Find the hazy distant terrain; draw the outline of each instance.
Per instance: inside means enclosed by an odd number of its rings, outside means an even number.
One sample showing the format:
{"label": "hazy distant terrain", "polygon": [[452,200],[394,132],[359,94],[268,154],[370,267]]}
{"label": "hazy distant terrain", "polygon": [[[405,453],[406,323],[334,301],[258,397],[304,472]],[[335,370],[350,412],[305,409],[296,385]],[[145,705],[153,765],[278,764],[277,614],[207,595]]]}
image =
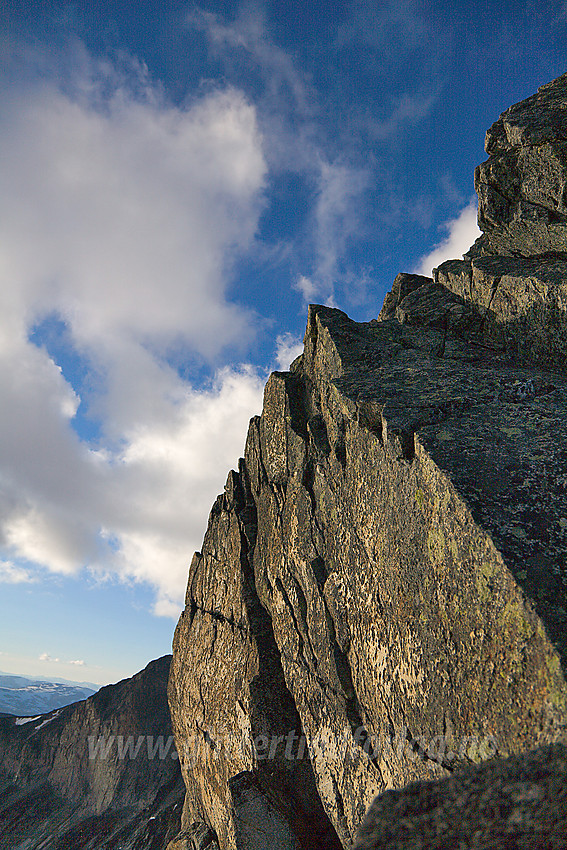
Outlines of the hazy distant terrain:
{"label": "hazy distant terrain", "polygon": [[4,674],[0,674],[0,713],[4,713],[22,716],[39,715],[84,699],[94,694],[97,690],[79,684],[33,680],[20,676]]}

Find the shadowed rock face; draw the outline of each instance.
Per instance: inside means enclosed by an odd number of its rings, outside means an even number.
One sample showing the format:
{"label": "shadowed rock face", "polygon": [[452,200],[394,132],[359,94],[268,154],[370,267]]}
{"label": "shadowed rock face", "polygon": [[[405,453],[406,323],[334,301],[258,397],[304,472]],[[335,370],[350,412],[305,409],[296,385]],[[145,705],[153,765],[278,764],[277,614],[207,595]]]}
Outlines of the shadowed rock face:
{"label": "shadowed rock face", "polygon": [[415,783],[400,791],[388,791],[376,799],[365,817],[354,850],[446,850],[476,848],[514,848],[518,850],[556,850],[567,847],[567,748],[556,745],[504,760],[496,760],[464,769],[454,776],[435,783]]}
{"label": "shadowed rock face", "polygon": [[160,850],[178,831],[184,791],[172,735],[166,696],[167,680],[171,656],[166,656],[151,663],[134,677],[104,688],[90,698],[31,720],[0,717],[0,849],[5,850],[99,850],[119,847],[123,850]]}
{"label": "shadowed rock face", "polygon": [[[442,264],[432,279],[399,274],[377,320],[357,324],[337,309],[310,307],[303,354],[288,371],[274,373],[266,385],[262,415],[251,420],[244,457],[213,507],[203,546],[191,564],[185,608],[176,631],[168,697],[187,790],[182,828],[201,822],[217,835],[220,850],[349,846],[374,795],[419,780],[440,780],[494,756],[504,758],[543,745],[567,743],[567,440],[566,311],[567,259],[552,242],[521,242],[516,212],[492,210],[485,234],[465,259]],[[560,146],[567,139],[564,77],[505,114],[490,132],[489,154],[523,163],[510,198],[526,198],[531,179],[523,144],[538,162],[537,145]],[[499,167],[485,169],[482,185],[495,187]],[[479,189],[481,216],[489,218],[483,189]],[[560,749],[551,749],[545,759],[562,758]],[[553,215],[564,215],[557,199]],[[560,219],[544,224],[551,231]]]}

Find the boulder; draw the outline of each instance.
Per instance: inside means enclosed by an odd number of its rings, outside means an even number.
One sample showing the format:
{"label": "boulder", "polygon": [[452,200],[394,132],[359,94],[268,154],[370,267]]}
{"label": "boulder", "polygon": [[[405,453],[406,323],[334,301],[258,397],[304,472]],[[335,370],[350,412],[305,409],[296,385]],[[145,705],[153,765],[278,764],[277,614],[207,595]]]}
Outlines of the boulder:
{"label": "boulder", "polygon": [[567,748],[557,745],[537,749],[521,756],[514,756],[504,760],[495,760],[469,767],[437,783],[414,783],[399,791],[388,791],[376,799],[369,810],[361,827],[354,850],[473,850],[477,848],[528,850],[560,850],[567,847]]}

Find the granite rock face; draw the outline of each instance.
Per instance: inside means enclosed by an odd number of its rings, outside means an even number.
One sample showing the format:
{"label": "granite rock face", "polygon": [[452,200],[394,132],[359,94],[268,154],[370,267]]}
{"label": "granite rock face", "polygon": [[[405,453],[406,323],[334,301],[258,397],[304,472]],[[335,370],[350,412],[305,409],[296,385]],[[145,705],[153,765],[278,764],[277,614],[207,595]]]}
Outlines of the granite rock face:
{"label": "granite rock face", "polygon": [[[504,759],[544,745],[567,744],[567,411],[566,338],[567,256],[539,242],[510,250],[520,213],[493,210],[484,235],[464,259],[442,264],[432,278],[399,274],[377,320],[356,324],[338,309],[310,307],[303,354],[286,372],[274,372],[266,385],[262,415],[251,420],[244,456],[213,508],[203,546],[191,564],[185,608],[176,630],[169,688],[172,721],[187,790],[182,828],[205,823],[221,849],[350,847],[373,796],[418,781],[442,781],[490,758]],[[509,157],[517,171],[525,147],[560,146],[567,139],[565,76],[506,113],[489,133],[491,157]],[[527,198],[528,168],[523,166],[509,199]],[[481,217],[488,218],[485,188],[479,188]],[[481,186],[497,185],[487,165]]]}
{"label": "granite rock face", "polygon": [[0,717],[0,849],[5,850],[100,850],[120,847],[124,850],[160,850],[179,830],[184,788],[172,735],[166,695],[171,656],[166,656],[151,663],[134,677],[104,688],[88,699],[35,718]]}
{"label": "granite rock face", "polygon": [[257,511],[244,461],[238,473],[230,472],[224,494],[214,503],[202,552],[195,555],[190,571],[185,609],[174,638],[175,668],[170,678],[169,695],[174,729],[187,790],[183,824],[208,823],[217,835],[221,847],[265,846],[266,836],[277,836],[279,847],[299,848],[316,837],[322,847],[337,848],[341,847],[319,801],[311,764],[307,755],[297,708],[288,690],[271,618],[258,597],[252,562],[257,530]]}

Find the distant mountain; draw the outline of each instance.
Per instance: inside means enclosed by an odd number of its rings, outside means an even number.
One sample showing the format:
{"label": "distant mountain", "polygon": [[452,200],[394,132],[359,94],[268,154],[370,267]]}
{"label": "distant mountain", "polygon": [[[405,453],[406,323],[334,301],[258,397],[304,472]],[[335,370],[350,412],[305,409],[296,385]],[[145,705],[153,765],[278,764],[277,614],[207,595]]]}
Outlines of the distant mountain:
{"label": "distant mountain", "polygon": [[0,850],[141,850],[160,850],[178,833],[184,790],[172,733],[166,693],[171,655],[152,662],[142,671],[131,678],[102,688],[86,700],[31,718],[0,715]]}
{"label": "distant mountain", "polygon": [[4,713],[22,716],[40,715],[85,699],[96,692],[96,688],[85,687],[76,683],[68,683],[33,680],[21,676],[2,674],[0,678],[0,713]]}
{"label": "distant mountain", "polygon": [[87,681],[83,681],[69,680],[64,678],[58,677],[56,679],[34,673],[33,676],[29,676],[25,677],[19,674],[14,674],[0,669],[0,678],[10,676],[10,677],[31,679],[32,681],[47,682],[55,682],[90,689],[96,692],[102,685]]}

